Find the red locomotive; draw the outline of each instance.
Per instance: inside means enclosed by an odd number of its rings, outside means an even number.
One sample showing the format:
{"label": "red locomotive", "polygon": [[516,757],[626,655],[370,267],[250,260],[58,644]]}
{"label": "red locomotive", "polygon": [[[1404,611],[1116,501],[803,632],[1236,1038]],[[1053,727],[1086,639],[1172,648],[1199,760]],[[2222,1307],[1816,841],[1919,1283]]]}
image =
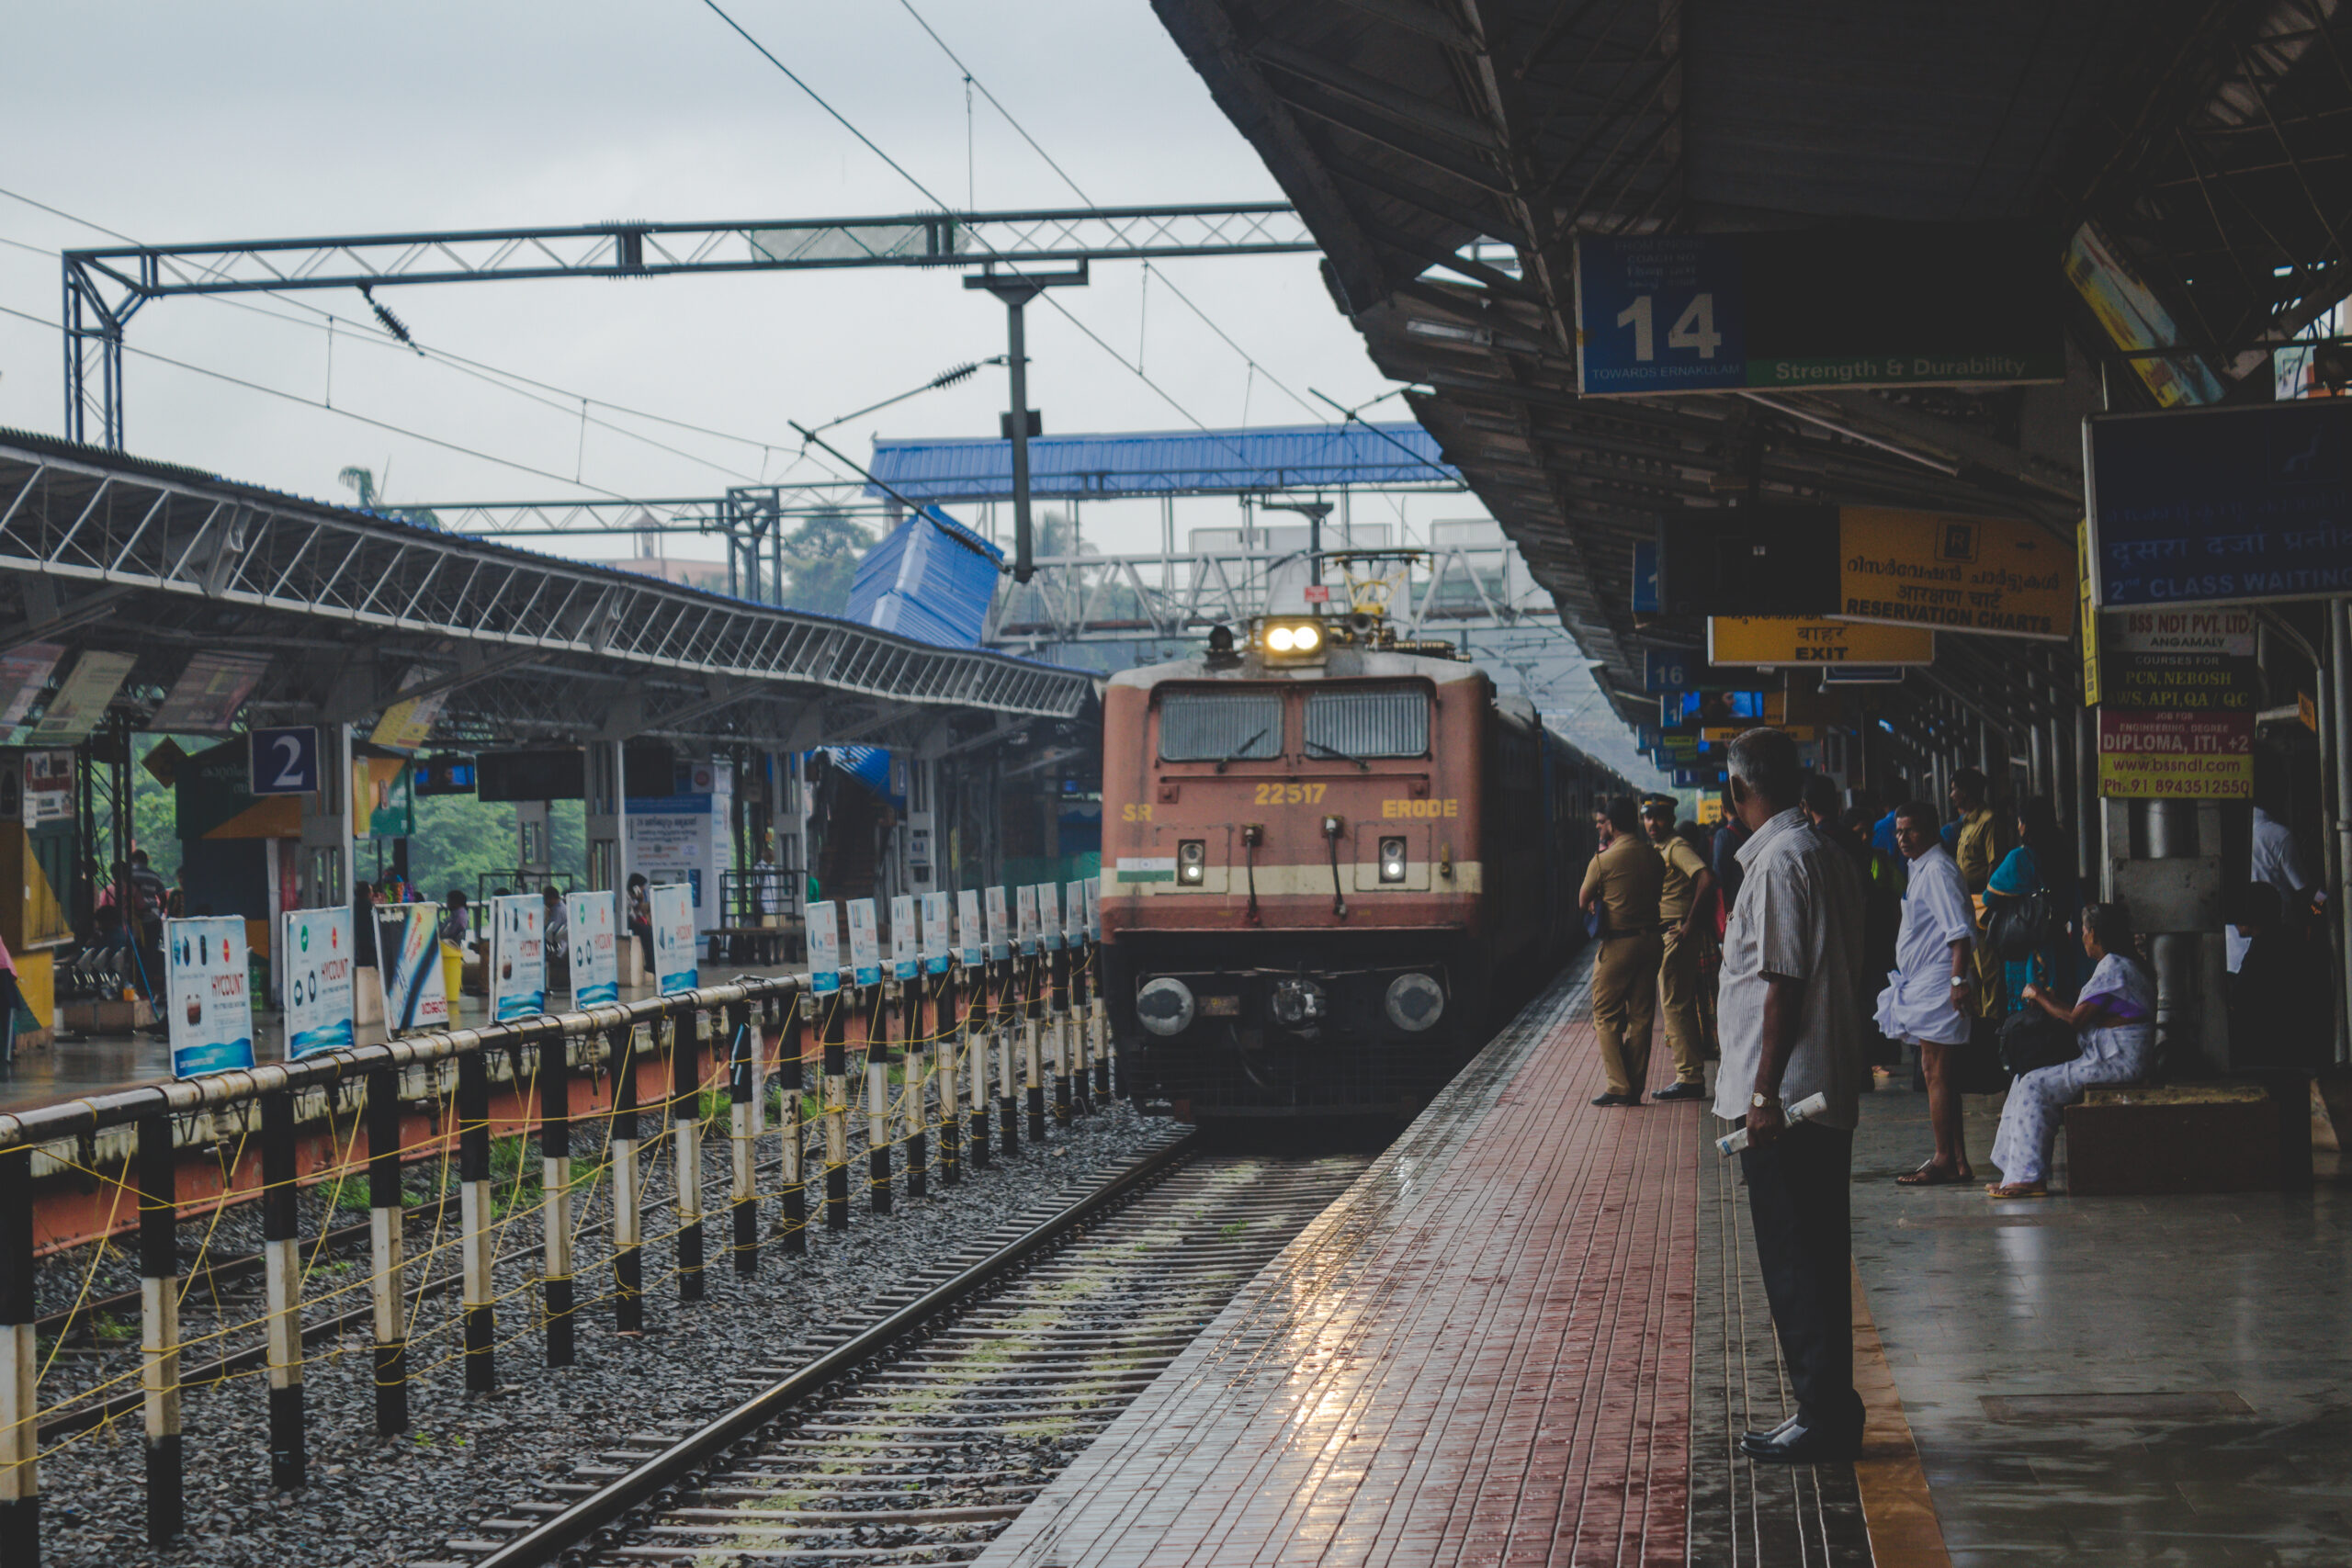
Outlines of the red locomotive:
{"label": "red locomotive", "polygon": [[1189,1117],[1397,1115],[1416,1111],[1582,936],[1576,896],[1591,849],[1593,804],[1627,782],[1547,732],[1529,704],[1498,700],[1489,679],[1444,643],[1400,643],[1376,615],[1264,617],[1239,638],[1220,626],[1203,656],[1118,674],[1104,697],[1103,979],[1125,1086]]}

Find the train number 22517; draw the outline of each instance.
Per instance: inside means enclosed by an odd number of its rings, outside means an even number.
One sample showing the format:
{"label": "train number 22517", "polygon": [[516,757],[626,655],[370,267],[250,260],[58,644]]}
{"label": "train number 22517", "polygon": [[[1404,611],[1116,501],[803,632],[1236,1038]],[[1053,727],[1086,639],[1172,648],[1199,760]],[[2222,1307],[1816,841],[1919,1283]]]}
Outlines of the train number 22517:
{"label": "train number 22517", "polygon": [[1299,805],[1313,805],[1322,803],[1329,784],[1319,782],[1285,784],[1276,783],[1262,783],[1257,785],[1254,804],[1263,806]]}

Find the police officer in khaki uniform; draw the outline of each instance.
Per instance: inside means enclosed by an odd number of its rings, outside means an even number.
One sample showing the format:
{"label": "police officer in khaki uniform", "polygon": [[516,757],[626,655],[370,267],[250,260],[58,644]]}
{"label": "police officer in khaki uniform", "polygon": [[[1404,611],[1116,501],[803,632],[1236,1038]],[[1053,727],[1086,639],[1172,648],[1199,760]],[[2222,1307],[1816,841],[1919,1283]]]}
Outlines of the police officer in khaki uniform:
{"label": "police officer in khaki uniform", "polygon": [[1675,1064],[1677,1083],[1652,1097],[1657,1101],[1704,1099],[1701,1010],[1701,961],[1708,936],[1695,925],[1693,915],[1713,886],[1713,874],[1694,847],[1675,833],[1676,804],[1671,798],[1652,798],[1642,808],[1642,824],[1664,863],[1658,915],[1663,928],[1658,983],[1666,1038]]}
{"label": "police officer in khaki uniform", "polygon": [[1608,1090],[1592,1100],[1596,1106],[1637,1106],[1646,1077],[1657,998],[1656,983],[1661,957],[1659,895],[1665,877],[1665,863],[1645,837],[1634,801],[1619,795],[1594,815],[1601,847],[1589,864],[1579,901],[1588,912],[1599,907],[1604,915],[1591,987],[1593,1018],[1608,1081]]}

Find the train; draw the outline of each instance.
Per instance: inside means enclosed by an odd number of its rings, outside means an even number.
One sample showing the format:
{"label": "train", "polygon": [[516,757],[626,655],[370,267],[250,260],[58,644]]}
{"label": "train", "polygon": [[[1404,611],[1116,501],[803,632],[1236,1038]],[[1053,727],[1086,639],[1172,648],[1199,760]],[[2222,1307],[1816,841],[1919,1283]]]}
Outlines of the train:
{"label": "train", "polygon": [[1633,791],[1623,776],[1546,729],[1531,704],[1498,695],[1491,680],[1447,642],[1402,638],[1381,615],[1356,613],[1261,616],[1239,627],[1215,626],[1199,655],[1118,673],[1103,693],[1102,993],[1125,1089],[1185,1119],[1407,1117],[1420,1108],[1585,939],[1577,897],[1595,840],[1591,812],[1607,795]]}

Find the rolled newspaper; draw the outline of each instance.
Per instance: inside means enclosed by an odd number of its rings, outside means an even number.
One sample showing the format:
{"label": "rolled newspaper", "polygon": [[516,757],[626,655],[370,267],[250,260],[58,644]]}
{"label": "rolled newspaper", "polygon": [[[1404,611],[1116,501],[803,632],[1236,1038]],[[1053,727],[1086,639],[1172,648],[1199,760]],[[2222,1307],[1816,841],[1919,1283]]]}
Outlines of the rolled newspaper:
{"label": "rolled newspaper", "polygon": [[[1784,1120],[1789,1125],[1803,1122],[1825,1111],[1827,1104],[1826,1093],[1815,1093],[1787,1107],[1784,1111]],[[1715,1141],[1720,1155],[1727,1156],[1740,1152],[1747,1146],[1748,1139],[1747,1130],[1744,1126]]]}

